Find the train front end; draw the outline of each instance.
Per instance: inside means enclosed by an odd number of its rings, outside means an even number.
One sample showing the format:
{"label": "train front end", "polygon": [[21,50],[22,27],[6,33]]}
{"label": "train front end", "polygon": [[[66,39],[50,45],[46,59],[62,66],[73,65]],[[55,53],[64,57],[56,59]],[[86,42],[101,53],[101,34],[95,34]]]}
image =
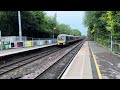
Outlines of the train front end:
{"label": "train front end", "polygon": [[60,45],[65,45],[65,41],[66,39],[65,35],[58,35],[57,40],[57,44]]}

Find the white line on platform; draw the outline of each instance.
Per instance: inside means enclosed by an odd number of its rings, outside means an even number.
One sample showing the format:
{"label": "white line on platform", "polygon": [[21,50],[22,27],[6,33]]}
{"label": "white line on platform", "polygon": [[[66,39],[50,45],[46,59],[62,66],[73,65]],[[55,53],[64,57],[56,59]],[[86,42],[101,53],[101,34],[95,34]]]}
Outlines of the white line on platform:
{"label": "white line on platform", "polygon": [[70,69],[72,64],[74,63],[75,59],[76,59],[79,52],[83,46],[82,46],[74,58],[70,64],[61,78],[61,79],[65,79],[66,75]]}
{"label": "white line on platform", "polygon": [[76,55],[70,64],[65,72],[61,78],[62,79],[64,79],[69,70],[71,66],[75,60],[77,56],[78,55]]}
{"label": "white line on platform", "polygon": [[81,80],[83,76],[84,66],[85,59],[85,55],[84,53],[83,61],[80,74],[81,76]]}

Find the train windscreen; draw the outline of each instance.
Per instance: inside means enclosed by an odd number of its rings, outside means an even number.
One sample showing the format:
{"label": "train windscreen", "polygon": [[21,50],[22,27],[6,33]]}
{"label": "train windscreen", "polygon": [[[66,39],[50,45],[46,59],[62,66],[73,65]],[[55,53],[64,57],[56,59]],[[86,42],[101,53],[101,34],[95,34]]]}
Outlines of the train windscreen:
{"label": "train windscreen", "polygon": [[65,36],[60,36],[59,35],[58,40],[65,40]]}

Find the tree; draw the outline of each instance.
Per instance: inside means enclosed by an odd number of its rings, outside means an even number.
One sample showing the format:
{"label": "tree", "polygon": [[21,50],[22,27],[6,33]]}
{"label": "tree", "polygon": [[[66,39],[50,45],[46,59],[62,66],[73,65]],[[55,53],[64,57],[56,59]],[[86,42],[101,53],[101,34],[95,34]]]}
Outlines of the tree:
{"label": "tree", "polygon": [[84,22],[83,22],[86,27],[88,27],[88,33],[87,33],[89,38],[92,40],[96,40],[97,37],[97,42],[107,46],[109,41],[110,41],[110,36],[112,31],[113,40],[118,40],[120,39],[119,35],[120,37],[120,17],[119,19],[120,15],[120,11],[86,11],[85,13]]}
{"label": "tree", "polygon": [[[21,11],[21,18],[22,34],[24,36],[36,38],[52,38],[53,32],[54,29],[54,32],[55,38],[60,34],[65,34],[80,35],[80,31],[78,30],[72,30],[70,26],[65,24],[60,24],[57,22],[57,18],[55,17],[57,17],[56,13],[53,17],[51,16],[47,16],[45,12],[43,11]],[[2,32],[2,36],[18,36],[19,34],[18,17],[18,12],[16,11],[0,11],[0,29]],[[56,28],[55,31],[54,28],[55,28]]]}

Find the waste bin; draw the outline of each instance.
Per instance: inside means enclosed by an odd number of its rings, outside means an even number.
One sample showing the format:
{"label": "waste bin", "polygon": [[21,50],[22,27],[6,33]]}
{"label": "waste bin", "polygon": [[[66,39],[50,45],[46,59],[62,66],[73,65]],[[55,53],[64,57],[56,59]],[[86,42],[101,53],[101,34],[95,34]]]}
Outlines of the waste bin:
{"label": "waste bin", "polygon": [[29,44],[31,45],[29,46],[33,46],[33,42],[31,40]]}
{"label": "waste bin", "polygon": [[13,42],[11,43],[11,47],[14,47],[15,46]]}
{"label": "waste bin", "polygon": [[38,40],[38,45],[43,45],[43,41],[42,40]]}
{"label": "waste bin", "polygon": [[30,41],[27,41],[27,45],[29,48],[30,44]]}
{"label": "waste bin", "polygon": [[23,47],[23,42],[17,42],[17,47]]}
{"label": "waste bin", "polygon": [[47,40],[43,40],[42,42],[44,46],[45,45],[47,44]]}
{"label": "waste bin", "polygon": [[5,49],[9,49],[9,44],[5,44]]}
{"label": "waste bin", "polygon": [[30,47],[28,46],[33,46],[33,42],[31,41],[27,41],[27,46]]}
{"label": "waste bin", "polygon": [[35,40],[34,43],[35,46],[37,46],[37,40]]}
{"label": "waste bin", "polygon": [[52,40],[49,40],[49,44],[53,43],[52,42]]}
{"label": "waste bin", "polygon": [[6,42],[4,42],[5,49],[9,49],[9,44]]}

